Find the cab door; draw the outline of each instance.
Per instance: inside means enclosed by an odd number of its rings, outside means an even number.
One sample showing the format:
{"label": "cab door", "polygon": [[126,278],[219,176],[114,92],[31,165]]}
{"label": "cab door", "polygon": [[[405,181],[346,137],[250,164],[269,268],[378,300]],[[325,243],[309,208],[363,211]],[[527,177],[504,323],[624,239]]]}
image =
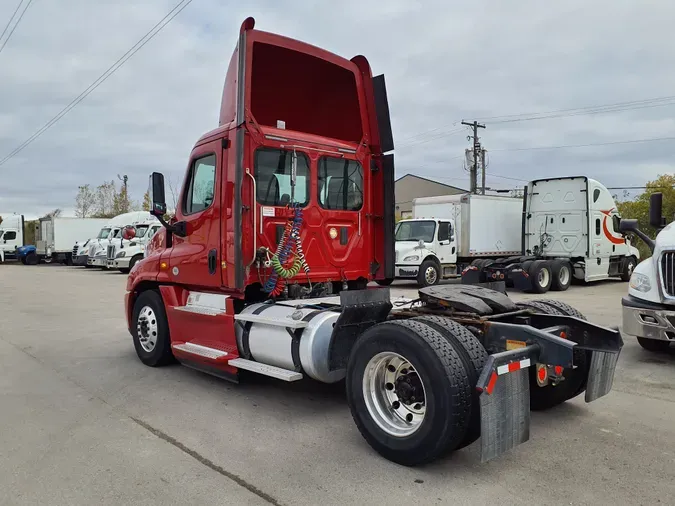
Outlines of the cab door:
{"label": "cab door", "polygon": [[438,226],[437,237],[437,241],[438,248],[437,255],[442,265],[449,264],[454,264],[456,261],[456,246],[454,238],[454,230],[450,221],[441,220]]}
{"label": "cab door", "polygon": [[187,175],[176,211],[176,220],[186,222],[186,237],[173,236],[173,246],[170,252],[167,273],[168,279],[173,282],[198,287],[221,287],[220,250],[220,219],[221,207],[219,186],[222,160],[221,141],[217,140],[197,147],[193,150]]}

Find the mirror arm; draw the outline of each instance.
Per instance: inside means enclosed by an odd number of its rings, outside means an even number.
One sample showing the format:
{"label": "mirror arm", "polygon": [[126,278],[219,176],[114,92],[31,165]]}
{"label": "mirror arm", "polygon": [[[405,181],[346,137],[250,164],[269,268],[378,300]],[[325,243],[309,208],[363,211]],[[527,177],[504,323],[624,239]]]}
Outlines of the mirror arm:
{"label": "mirror arm", "polygon": [[180,237],[187,237],[187,225],[185,221],[181,221],[177,222],[173,225],[166,222],[162,216],[156,216],[160,222],[166,229],[167,231]]}
{"label": "mirror arm", "polygon": [[655,242],[648,236],[643,232],[640,230],[636,228],[636,229],[632,231],[648,246],[651,252],[653,252],[655,247]]}

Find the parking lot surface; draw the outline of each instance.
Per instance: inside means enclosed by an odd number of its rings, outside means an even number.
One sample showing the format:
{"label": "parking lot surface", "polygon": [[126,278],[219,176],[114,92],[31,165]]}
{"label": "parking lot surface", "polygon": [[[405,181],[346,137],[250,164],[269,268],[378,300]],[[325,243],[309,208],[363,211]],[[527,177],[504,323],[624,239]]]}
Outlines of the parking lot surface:
{"label": "parking lot surface", "polygon": [[[292,384],[256,377],[235,385],[178,365],[164,368],[146,368],[137,358],[123,317],[123,298],[126,276],[117,273],[57,266],[32,266],[0,265],[0,459],[0,504],[206,504],[362,505],[439,504],[671,504],[675,495],[675,351],[662,355],[646,352],[632,339],[626,338],[611,394],[587,406],[581,397],[547,412],[532,414],[531,440],[503,457],[481,465],[475,444],[427,467],[405,468],[384,460],[365,443],[352,421],[342,387],[317,384],[307,380]],[[620,325],[620,300],[626,289],[626,283],[608,282],[545,295],[571,303],[595,323],[611,326]],[[414,285],[392,285],[392,295],[416,296]],[[537,297],[515,293],[514,299]]]}

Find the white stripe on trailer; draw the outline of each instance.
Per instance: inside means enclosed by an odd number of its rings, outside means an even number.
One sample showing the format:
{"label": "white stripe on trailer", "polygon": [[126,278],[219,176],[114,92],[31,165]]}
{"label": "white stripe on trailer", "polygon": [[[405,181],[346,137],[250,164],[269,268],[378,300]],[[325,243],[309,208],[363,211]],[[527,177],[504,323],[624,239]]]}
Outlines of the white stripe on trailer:
{"label": "white stripe on trailer", "polygon": [[513,362],[505,365],[497,366],[497,374],[500,375],[506,374],[510,372],[514,372],[531,366],[531,362],[529,358],[517,362]]}

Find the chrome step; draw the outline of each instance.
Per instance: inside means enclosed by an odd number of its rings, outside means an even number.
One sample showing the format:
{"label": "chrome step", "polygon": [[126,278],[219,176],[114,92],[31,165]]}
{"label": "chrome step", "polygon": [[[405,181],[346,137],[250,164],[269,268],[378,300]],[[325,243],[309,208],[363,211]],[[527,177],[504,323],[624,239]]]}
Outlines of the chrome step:
{"label": "chrome step", "polygon": [[245,313],[243,314],[237,314],[234,316],[235,320],[269,325],[294,329],[304,328],[308,326],[308,321],[299,320],[295,320],[288,318],[274,318],[259,314],[249,314]]}
{"label": "chrome step", "polygon": [[301,373],[280,368],[241,358],[228,360],[228,365],[230,365],[242,369],[290,382],[299,380],[304,377]]}
{"label": "chrome step", "polygon": [[211,316],[217,316],[226,313],[226,311],[218,309],[212,307],[192,305],[188,305],[186,306],[175,306],[174,309],[180,311]]}
{"label": "chrome step", "polygon": [[172,345],[172,348],[178,350],[211,359],[216,360],[223,357],[228,355],[228,353],[224,351],[211,348],[193,343],[188,342],[182,344]]}

